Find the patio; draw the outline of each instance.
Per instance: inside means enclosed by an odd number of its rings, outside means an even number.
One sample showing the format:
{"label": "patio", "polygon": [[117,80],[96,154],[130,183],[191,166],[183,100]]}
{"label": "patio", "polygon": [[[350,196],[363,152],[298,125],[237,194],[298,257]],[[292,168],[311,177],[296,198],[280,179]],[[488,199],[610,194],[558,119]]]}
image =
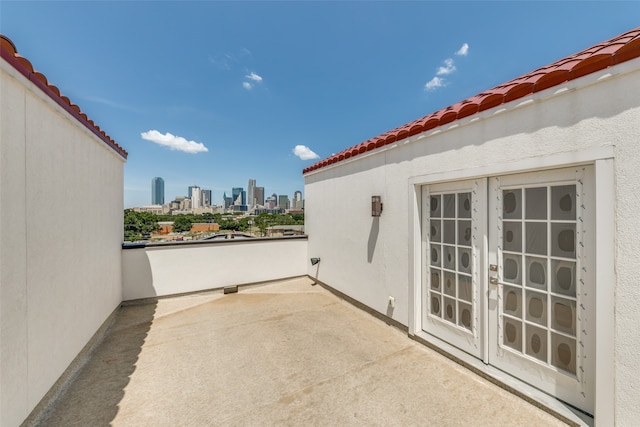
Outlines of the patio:
{"label": "patio", "polygon": [[304,277],[244,288],[238,293],[207,292],[159,299],[149,304],[123,305],[109,334],[68,389],[38,424],[57,426],[86,425],[382,425],[537,425],[564,425],[561,421],[433,351],[409,339],[405,333],[378,320]]}

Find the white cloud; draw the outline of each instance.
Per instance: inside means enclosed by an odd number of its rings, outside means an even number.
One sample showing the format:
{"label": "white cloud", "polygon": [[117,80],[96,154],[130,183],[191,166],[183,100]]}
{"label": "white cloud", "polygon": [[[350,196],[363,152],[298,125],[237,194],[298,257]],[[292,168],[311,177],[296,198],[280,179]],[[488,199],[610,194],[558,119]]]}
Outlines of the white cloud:
{"label": "white cloud", "polygon": [[249,73],[251,74],[245,76],[245,78],[258,82],[262,82],[263,78],[259,75],[253,72]]}
{"label": "white cloud", "polygon": [[467,43],[464,43],[459,50],[455,52],[455,55],[461,56],[465,56],[468,54],[469,46]]}
{"label": "white cloud", "polygon": [[180,151],[193,154],[203,152],[208,152],[207,147],[202,143],[193,141],[189,141],[182,137],[173,135],[170,133],[162,134],[156,130],[148,130],[150,131],[141,133],[141,137],[144,139],[163,146],[167,147],[171,150]]}
{"label": "white cloud", "polygon": [[439,77],[433,77],[430,81],[425,84],[425,89],[428,90],[433,90],[437,88],[441,87],[445,85],[445,80]]}
{"label": "white cloud", "polygon": [[251,90],[253,87],[253,85],[249,82],[243,82],[243,88],[247,90]]}
{"label": "white cloud", "polygon": [[303,145],[297,145],[292,151],[296,156],[303,160],[307,160],[316,159],[320,157],[308,147]]}
{"label": "white cloud", "polygon": [[457,70],[456,69],[453,59],[449,58],[444,60],[444,66],[439,67],[437,71],[437,75],[447,75],[452,73]]}

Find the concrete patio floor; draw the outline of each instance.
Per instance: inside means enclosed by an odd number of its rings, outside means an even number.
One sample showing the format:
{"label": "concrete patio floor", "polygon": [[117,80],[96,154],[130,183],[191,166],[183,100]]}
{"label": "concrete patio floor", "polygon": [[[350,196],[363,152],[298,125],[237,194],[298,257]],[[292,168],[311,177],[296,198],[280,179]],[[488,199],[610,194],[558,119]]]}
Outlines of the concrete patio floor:
{"label": "concrete patio floor", "polygon": [[461,425],[527,426],[564,425],[558,419],[474,374],[441,355],[411,340],[403,333],[333,295],[306,277],[242,289],[237,294],[207,293],[161,299],[154,304],[123,306],[111,331],[90,360],[41,424],[56,426],[200,426],[213,425],[236,426],[291,425],[297,426],[410,425],[456,426]]}

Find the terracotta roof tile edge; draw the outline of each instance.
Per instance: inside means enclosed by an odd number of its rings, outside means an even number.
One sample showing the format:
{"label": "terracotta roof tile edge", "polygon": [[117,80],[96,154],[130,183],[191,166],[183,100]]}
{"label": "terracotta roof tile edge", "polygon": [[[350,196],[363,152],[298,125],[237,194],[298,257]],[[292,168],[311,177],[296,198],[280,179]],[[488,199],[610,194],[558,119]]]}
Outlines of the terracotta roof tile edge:
{"label": "terracotta roof tile edge", "polygon": [[571,55],[473,96],[379,135],[344,150],[340,154],[331,156],[305,168],[303,175],[361,154],[458,120],[469,117],[483,111],[584,76],[633,59],[640,57],[640,26],[625,33]]}
{"label": "terracotta roof tile edge", "polygon": [[0,33],[0,56],[10,65],[30,81],[77,120],[87,128],[123,158],[127,159],[128,155],[127,151],[119,145],[82,112],[78,106],[74,104],[65,96],[61,95],[57,87],[50,84],[44,74],[36,71],[27,59],[19,55],[13,42],[6,36]]}

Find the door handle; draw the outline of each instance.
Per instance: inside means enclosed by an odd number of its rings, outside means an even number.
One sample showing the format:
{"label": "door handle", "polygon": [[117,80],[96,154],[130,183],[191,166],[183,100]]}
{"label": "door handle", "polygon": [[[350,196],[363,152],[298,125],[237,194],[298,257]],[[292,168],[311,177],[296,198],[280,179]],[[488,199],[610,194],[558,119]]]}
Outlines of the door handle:
{"label": "door handle", "polygon": [[493,285],[498,285],[499,282],[497,277],[490,277],[489,280],[490,284]]}

